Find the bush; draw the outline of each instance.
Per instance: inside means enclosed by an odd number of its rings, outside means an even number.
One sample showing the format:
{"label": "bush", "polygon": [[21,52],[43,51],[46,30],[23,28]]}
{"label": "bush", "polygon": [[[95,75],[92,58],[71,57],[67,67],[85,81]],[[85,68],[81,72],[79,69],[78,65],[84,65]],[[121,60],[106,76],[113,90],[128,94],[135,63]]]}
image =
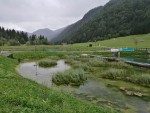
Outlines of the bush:
{"label": "bush", "polygon": [[48,67],[52,67],[57,65],[57,62],[52,60],[43,60],[41,61],[37,64],[41,67],[47,68]]}
{"label": "bush", "polygon": [[21,44],[16,40],[14,39],[11,39],[10,41],[9,39],[8,45],[11,46],[17,46]]}
{"label": "bush", "polygon": [[113,79],[117,79],[115,78],[119,79],[120,78],[124,78],[126,75],[126,71],[122,69],[119,69],[111,68],[107,70],[102,74],[103,76],[103,78]]}
{"label": "bush", "polygon": [[94,45],[90,44],[89,43],[89,47],[92,47]]}
{"label": "bush", "polygon": [[84,70],[82,69],[74,69],[76,70],[71,70],[64,72],[60,72],[53,76],[52,80],[55,84],[60,85],[64,84],[69,85],[78,86],[84,82],[87,78],[85,75]]}

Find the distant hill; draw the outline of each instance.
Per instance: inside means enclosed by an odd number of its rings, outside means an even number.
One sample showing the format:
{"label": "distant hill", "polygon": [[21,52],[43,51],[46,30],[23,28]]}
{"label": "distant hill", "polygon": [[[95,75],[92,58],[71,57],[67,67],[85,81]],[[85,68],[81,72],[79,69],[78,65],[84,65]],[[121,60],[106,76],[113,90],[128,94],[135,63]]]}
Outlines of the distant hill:
{"label": "distant hill", "polygon": [[143,34],[150,33],[150,0],[110,0],[106,5],[95,8],[89,11],[82,19],[75,23],[69,26],[61,33],[54,39],[52,40],[55,44],[59,44],[63,42],[68,43],[78,43],[91,41],[98,40],[103,40],[124,36],[139,34]]}
{"label": "distant hill", "polygon": [[54,31],[47,28],[43,28],[45,29],[40,29],[33,32],[34,33],[29,33],[29,35],[35,34],[37,36],[43,35],[43,36],[48,38],[48,40],[50,40],[54,38],[60,34],[65,28],[62,28]]}

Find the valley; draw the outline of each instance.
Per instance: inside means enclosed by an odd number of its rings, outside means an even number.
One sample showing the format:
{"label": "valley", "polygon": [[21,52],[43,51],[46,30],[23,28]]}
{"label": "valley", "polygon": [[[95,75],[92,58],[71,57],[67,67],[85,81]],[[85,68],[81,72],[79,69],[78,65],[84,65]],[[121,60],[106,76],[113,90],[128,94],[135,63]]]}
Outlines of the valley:
{"label": "valley", "polygon": [[101,1],[97,0],[93,1],[79,0],[74,1],[68,0],[60,1],[62,0],[45,0],[29,1],[31,0],[20,1],[14,0],[13,2],[9,1],[0,1],[0,13],[2,14],[0,20],[0,113],[150,113],[150,0],[105,0]]}

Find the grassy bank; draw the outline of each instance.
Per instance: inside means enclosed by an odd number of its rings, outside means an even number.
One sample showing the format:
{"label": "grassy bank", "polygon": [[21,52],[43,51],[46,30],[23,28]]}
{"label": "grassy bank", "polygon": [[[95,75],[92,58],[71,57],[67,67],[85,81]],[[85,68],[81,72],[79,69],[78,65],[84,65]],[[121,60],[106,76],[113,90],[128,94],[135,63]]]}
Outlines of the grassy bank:
{"label": "grassy bank", "polygon": [[27,113],[38,113],[42,112],[47,113],[101,113],[112,112],[109,110],[107,110],[101,107],[98,107],[94,105],[78,100],[75,98],[67,94],[57,92],[53,90],[49,89],[34,82],[23,78],[16,73],[15,68],[17,64],[17,60],[13,59],[8,59],[4,57],[0,56],[0,105],[0,112],[10,112],[14,113],[18,112]]}
{"label": "grassy bank", "polygon": [[63,58],[66,54],[70,54],[71,53],[63,52],[48,52],[44,51],[46,52],[38,51],[36,52],[15,52],[14,54],[14,58],[19,59],[17,58],[23,59],[34,60],[38,59],[37,60],[47,57],[52,56],[57,56],[61,58]]}

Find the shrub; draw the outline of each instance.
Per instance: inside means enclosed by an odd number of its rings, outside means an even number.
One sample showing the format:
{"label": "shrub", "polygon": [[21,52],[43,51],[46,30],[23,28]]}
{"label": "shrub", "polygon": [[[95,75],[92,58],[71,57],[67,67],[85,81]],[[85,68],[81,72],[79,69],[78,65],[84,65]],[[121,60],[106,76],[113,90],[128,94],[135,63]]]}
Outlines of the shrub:
{"label": "shrub", "polygon": [[52,80],[55,84],[60,85],[64,84],[69,85],[73,85],[77,86],[83,83],[87,78],[85,74],[83,69],[74,69],[76,70],[71,70],[64,72],[60,72],[53,76]]}
{"label": "shrub", "polygon": [[57,64],[57,62],[53,60],[42,60],[37,64],[41,67],[45,67],[44,68],[56,66]]}
{"label": "shrub", "polygon": [[10,41],[9,39],[8,45],[11,46],[17,46],[21,44],[16,40],[14,39],[11,39]]}
{"label": "shrub", "polygon": [[89,43],[89,47],[92,47],[94,45],[90,44]]}

